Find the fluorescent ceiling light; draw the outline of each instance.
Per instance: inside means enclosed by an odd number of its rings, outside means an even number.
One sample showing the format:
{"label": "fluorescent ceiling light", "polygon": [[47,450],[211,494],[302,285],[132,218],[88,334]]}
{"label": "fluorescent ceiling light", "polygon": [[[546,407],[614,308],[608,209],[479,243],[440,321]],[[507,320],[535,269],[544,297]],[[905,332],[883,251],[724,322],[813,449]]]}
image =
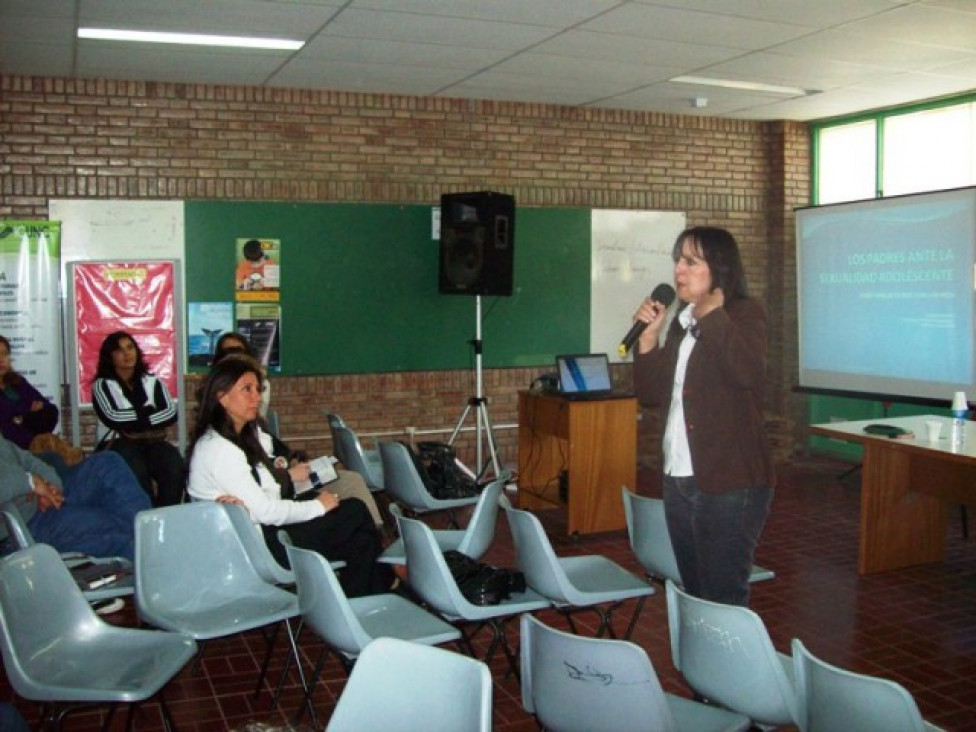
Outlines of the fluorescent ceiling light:
{"label": "fluorescent ceiling light", "polygon": [[189,45],[286,50],[297,50],[303,47],[304,41],[282,39],[194,34],[91,28],[79,28],[77,34],[79,38],[87,39]]}
{"label": "fluorescent ceiling light", "polygon": [[693,76],[677,76],[668,81],[688,84],[763,92],[797,96],[804,96],[816,92],[796,87],[782,86],[753,82],[721,79]]}

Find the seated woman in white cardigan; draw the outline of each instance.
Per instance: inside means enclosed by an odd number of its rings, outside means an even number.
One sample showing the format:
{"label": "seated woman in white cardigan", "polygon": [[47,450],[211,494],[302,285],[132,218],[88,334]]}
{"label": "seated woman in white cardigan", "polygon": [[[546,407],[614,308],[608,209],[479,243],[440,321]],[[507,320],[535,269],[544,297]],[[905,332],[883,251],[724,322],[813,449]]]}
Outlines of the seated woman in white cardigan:
{"label": "seated woman in white cardigan", "polygon": [[296,496],[288,471],[278,469],[264,448],[259,418],[262,372],[255,360],[243,354],[232,354],[215,363],[201,391],[198,415],[189,454],[189,493],[196,499],[229,501],[242,504],[261,528],[268,547],[282,564],[288,566],[284,550],[277,538],[277,530],[284,529],[296,546],[316,551],[329,560],[347,562],[339,578],[346,593],[351,597],[388,592],[394,584],[395,577],[389,566],[375,562],[382,551],[381,537],[365,505],[358,499],[341,499],[326,486],[321,492],[312,491]]}

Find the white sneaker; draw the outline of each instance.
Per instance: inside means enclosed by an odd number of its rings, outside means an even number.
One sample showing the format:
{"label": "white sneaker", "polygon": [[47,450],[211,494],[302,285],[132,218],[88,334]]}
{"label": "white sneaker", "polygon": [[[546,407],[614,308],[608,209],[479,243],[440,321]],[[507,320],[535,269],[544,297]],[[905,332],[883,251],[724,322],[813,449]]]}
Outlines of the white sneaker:
{"label": "white sneaker", "polygon": [[115,598],[105,599],[92,602],[91,605],[94,611],[99,615],[107,615],[115,613],[121,610],[125,605],[123,598]]}

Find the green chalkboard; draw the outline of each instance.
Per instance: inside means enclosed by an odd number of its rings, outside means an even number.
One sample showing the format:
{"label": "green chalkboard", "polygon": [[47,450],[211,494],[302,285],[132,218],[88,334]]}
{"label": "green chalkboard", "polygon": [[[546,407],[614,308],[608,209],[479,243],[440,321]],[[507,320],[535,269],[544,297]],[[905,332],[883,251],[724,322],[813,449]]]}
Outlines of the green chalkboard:
{"label": "green chalkboard", "polygon": [[[474,366],[473,341],[476,327],[476,297],[438,294],[439,242],[432,237],[431,205],[314,204],[190,201],[185,203],[185,289],[187,302],[226,302],[234,300],[235,241],[239,238],[279,239],[281,247],[281,373],[288,375],[356,373],[464,368]],[[516,207],[514,242],[515,256],[514,292],[511,297],[482,297],[483,364],[487,368],[550,365],[556,353],[585,352],[589,347],[590,293],[590,210],[582,209]]]}

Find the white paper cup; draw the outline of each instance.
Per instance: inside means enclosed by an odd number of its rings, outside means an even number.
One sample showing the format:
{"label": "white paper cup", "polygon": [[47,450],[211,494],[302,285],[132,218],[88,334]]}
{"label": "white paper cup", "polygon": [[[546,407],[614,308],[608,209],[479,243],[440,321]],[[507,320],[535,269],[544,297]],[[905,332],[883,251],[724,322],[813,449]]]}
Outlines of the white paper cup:
{"label": "white paper cup", "polygon": [[927,436],[930,442],[935,442],[939,440],[941,433],[942,424],[940,421],[932,420],[927,420],[925,424]]}
{"label": "white paper cup", "polygon": [[967,411],[969,408],[965,392],[963,391],[955,391],[951,407],[952,411]]}

